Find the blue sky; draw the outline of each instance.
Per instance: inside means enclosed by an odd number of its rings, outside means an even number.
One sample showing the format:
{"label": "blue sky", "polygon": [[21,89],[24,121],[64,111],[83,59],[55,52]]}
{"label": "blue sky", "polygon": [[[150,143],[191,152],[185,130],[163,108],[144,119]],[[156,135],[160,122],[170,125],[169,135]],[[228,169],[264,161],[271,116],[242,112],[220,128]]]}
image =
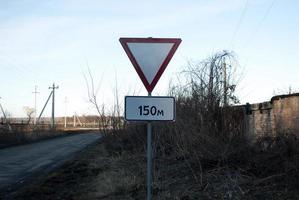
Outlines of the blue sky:
{"label": "blue sky", "polygon": [[[201,60],[221,50],[233,50],[236,54],[240,64],[241,81],[237,93],[242,103],[248,102],[252,103],[270,100],[274,92],[288,91],[289,86],[298,91],[299,87],[299,66],[296,62],[299,48],[299,16],[298,12],[299,2],[294,0],[261,0],[161,1],[81,1],[71,0],[67,1],[55,0],[48,1],[26,0],[12,1],[0,0],[0,62],[1,76],[0,93],[2,106],[14,116],[22,116],[26,113],[22,110],[24,106],[34,107],[34,86],[38,85],[39,94],[37,104],[39,113],[50,92],[48,88],[54,82],[59,85],[56,95],[56,112],[58,116],[63,116],[65,112],[64,99],[68,97],[67,114],[72,115],[75,111],[79,114],[94,114],[96,110],[88,103],[86,88],[83,73],[87,73],[87,64],[93,73],[96,82],[102,82],[98,97],[105,104],[108,110],[113,103],[113,91],[116,86],[115,79],[122,99],[125,94],[133,94],[146,95],[147,93],[118,41],[119,37],[182,37],[182,43],[154,90],[153,95],[161,95],[166,94],[169,80],[174,79],[176,75],[186,64],[188,60]],[[50,104],[45,112],[45,116],[50,116]]]}

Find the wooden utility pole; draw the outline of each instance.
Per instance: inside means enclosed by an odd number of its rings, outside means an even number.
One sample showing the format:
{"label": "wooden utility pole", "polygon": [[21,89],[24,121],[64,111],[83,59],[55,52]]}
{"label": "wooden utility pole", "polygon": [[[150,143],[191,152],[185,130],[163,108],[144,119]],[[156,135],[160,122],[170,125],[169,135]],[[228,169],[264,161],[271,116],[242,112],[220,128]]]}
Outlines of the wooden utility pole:
{"label": "wooden utility pole", "polygon": [[225,58],[224,56],[223,61],[223,90],[224,94],[223,92],[224,98],[223,96],[224,100],[223,105],[226,106],[227,106],[227,72],[226,67],[227,69]]}
{"label": "wooden utility pole", "polygon": [[52,87],[49,87],[49,89],[52,89],[52,115],[51,124],[51,128],[54,129],[55,127],[55,112],[54,114],[55,110],[55,89],[58,89],[59,87],[60,86],[55,86],[55,84],[54,82]]}

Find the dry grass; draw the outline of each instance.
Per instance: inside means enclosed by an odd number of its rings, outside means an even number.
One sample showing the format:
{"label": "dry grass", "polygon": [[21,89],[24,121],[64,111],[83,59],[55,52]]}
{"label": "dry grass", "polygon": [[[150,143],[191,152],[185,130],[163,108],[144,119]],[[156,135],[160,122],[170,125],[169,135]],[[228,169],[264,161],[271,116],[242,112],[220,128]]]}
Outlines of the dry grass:
{"label": "dry grass", "polygon": [[[225,162],[217,159],[199,159],[189,156],[177,156],[173,151],[166,156],[155,156],[154,165],[154,181],[153,189],[154,199],[168,200],[177,199],[191,200],[200,199],[298,199],[299,177],[299,164],[298,141],[294,141],[292,137],[281,137],[273,142],[272,147],[266,149],[259,143],[253,146],[246,146],[244,150],[230,155]],[[25,187],[15,195],[13,199],[107,199],[145,199],[146,193],[146,159],[143,151],[129,148],[126,133],[120,132],[106,137],[98,144],[81,153],[72,161],[67,163],[58,170],[30,185]],[[288,142],[294,143],[293,148],[289,148]]]}

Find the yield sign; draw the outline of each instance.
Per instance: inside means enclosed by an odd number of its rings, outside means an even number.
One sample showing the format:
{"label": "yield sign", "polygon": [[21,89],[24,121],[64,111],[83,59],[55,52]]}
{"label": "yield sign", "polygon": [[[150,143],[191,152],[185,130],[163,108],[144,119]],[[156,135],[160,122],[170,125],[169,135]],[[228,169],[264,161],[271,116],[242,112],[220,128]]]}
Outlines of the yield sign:
{"label": "yield sign", "polygon": [[119,40],[130,60],[142,81],[144,85],[149,93],[153,90],[158,81],[174,54],[182,40],[178,38],[120,38]]}

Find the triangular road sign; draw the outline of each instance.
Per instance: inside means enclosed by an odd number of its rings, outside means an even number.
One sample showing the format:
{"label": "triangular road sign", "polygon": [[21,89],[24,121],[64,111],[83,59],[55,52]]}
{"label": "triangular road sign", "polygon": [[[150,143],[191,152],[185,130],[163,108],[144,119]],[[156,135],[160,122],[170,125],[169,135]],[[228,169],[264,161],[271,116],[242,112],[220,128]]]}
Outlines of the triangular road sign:
{"label": "triangular road sign", "polygon": [[130,60],[142,81],[148,92],[151,93],[158,81],[174,54],[182,40],[178,38],[120,38],[119,40]]}

